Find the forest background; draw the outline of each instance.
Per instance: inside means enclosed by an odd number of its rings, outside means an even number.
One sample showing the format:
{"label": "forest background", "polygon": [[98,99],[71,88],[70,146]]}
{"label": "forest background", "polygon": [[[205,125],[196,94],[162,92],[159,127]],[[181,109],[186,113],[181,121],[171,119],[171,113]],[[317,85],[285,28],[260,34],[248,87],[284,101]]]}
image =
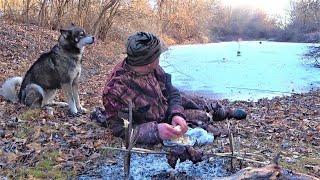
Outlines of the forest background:
{"label": "forest background", "polygon": [[54,30],[68,26],[71,22],[83,27],[89,32],[104,41],[110,41],[125,42],[128,36],[137,31],[149,31],[161,36],[164,41],[168,44],[180,44],[201,43],[236,40],[252,40],[261,39],[292,42],[318,42],[320,35],[320,0],[310,0],[292,1],[289,8],[284,16],[271,15],[261,9],[249,7],[234,7],[228,6],[218,0],[109,0],[0,0],[0,16],[14,21],[41,26]]}

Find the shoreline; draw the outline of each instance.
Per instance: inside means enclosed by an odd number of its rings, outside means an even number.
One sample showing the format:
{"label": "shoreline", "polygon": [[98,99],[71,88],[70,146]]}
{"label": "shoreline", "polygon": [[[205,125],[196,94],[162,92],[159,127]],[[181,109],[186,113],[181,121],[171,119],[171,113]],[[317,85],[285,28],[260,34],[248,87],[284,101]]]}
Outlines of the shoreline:
{"label": "shoreline", "polygon": [[[274,99],[282,99],[289,98],[293,96],[300,96],[307,95],[311,94],[318,93],[320,94],[320,87],[315,89],[314,89],[307,91],[309,92],[294,93],[290,93],[290,94],[271,97],[260,98],[256,100],[249,100],[251,99],[245,100],[232,100],[227,98],[223,98],[217,94],[217,96],[207,96],[200,93],[198,93],[195,91],[188,91],[186,92],[182,90],[180,92],[185,95],[189,97],[198,98],[200,99],[211,100],[221,101],[233,103],[240,102],[251,103],[255,103],[261,101],[271,101]],[[216,97],[218,98],[215,98]]]}

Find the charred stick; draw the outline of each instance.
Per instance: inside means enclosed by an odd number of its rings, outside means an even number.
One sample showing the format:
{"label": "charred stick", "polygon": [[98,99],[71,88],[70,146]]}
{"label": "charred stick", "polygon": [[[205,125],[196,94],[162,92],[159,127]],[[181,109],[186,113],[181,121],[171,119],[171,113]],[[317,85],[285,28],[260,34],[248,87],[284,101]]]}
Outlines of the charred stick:
{"label": "charred stick", "polygon": [[130,139],[129,130],[128,126],[126,127],[125,128],[125,144],[126,152],[124,158],[124,169],[125,179],[129,179],[129,175],[130,169],[129,170],[130,164],[130,157],[129,155],[130,151],[128,150]]}
{"label": "charred stick", "polygon": [[125,175],[125,179],[129,179],[130,175],[130,165],[131,153],[131,149],[133,146],[133,140],[131,139],[132,135],[132,110],[133,108],[132,101],[129,101],[129,122],[127,130],[126,128],[126,132],[125,143],[127,152],[126,152],[124,160],[124,167]]}

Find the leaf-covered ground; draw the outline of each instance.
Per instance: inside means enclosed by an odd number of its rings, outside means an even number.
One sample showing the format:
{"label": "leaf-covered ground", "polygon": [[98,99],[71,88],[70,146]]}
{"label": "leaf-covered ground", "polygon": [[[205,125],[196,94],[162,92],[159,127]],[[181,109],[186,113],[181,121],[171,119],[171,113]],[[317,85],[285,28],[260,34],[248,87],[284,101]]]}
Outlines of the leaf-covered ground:
{"label": "leaf-covered ground", "polygon": [[[96,122],[91,121],[89,114],[73,118],[68,117],[66,109],[54,108],[53,115],[42,109],[30,109],[20,104],[9,103],[0,97],[0,177],[5,176],[11,178],[60,178],[73,177],[99,167],[103,163],[113,163],[115,158],[112,152],[103,150],[103,146],[114,146],[121,147],[122,140],[112,137],[110,130],[99,126]],[[234,107],[240,107],[247,110],[249,116],[243,121],[236,121],[230,120],[232,130],[235,136],[236,146],[243,152],[258,154],[256,159],[262,161],[271,160],[279,151],[282,155],[280,163],[283,167],[300,172],[320,177],[320,91],[303,94],[296,94],[289,97],[275,98],[271,100],[264,99],[257,102],[230,102],[226,100],[221,103]],[[48,51],[54,45],[59,33],[32,25],[28,26],[8,22],[0,21],[0,85],[9,77],[16,76],[23,76],[26,71],[41,53]],[[82,105],[91,111],[98,106],[102,107],[101,96],[106,78],[112,68],[123,56],[123,43],[99,42],[85,50],[80,94]],[[223,136],[216,139],[213,147],[214,151],[229,152],[228,138]],[[226,129],[226,122],[221,122],[214,124],[222,131]],[[64,100],[63,95],[59,95],[60,100]]]}

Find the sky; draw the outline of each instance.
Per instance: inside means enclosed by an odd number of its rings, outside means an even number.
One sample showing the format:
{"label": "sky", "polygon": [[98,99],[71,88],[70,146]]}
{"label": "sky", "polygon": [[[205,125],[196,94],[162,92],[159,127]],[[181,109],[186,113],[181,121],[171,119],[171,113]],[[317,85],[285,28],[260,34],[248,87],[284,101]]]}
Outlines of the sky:
{"label": "sky", "polygon": [[231,5],[233,7],[244,7],[242,6],[258,8],[264,10],[270,15],[278,15],[283,16],[285,15],[287,10],[289,9],[291,0],[222,0],[223,3],[227,5]]}

